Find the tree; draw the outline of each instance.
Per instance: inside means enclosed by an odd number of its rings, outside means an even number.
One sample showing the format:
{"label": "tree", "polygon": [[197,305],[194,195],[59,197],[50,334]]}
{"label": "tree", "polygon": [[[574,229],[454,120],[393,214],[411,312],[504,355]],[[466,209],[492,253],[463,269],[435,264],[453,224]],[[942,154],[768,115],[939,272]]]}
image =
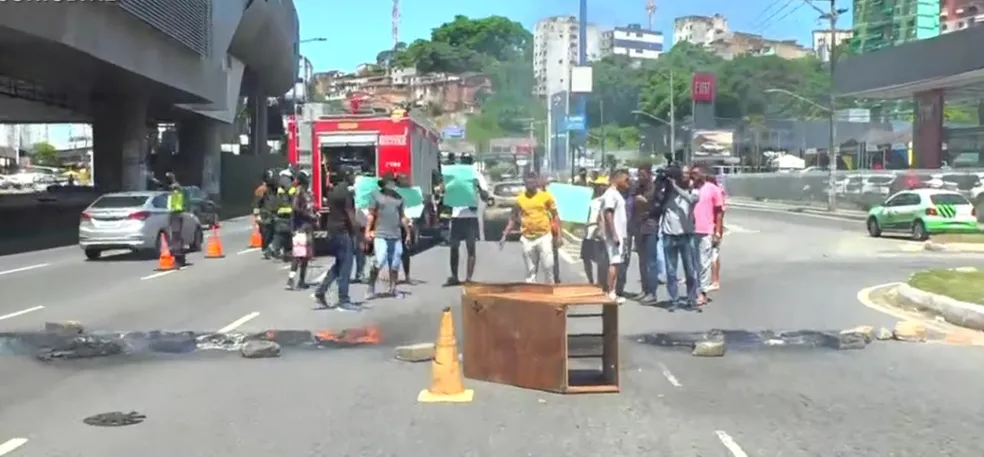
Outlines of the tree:
{"label": "tree", "polygon": [[39,165],[53,166],[58,164],[57,149],[49,143],[45,142],[34,143],[31,149],[31,154],[34,162]]}

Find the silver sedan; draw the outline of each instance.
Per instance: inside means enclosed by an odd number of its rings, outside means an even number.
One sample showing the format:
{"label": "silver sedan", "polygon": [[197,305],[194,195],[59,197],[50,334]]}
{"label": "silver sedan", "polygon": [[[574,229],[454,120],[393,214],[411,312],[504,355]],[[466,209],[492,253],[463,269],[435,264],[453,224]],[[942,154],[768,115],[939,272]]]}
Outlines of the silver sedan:
{"label": "silver sedan", "polygon": [[[169,212],[167,208],[168,193],[161,191],[134,191],[108,194],[102,196],[96,200],[81,214],[79,229],[79,243],[88,259],[98,259],[104,251],[121,249],[159,253],[161,249],[161,238],[169,232]],[[201,222],[192,212],[182,213],[183,220],[183,239],[188,243],[187,250],[196,251],[201,249],[204,234]]]}

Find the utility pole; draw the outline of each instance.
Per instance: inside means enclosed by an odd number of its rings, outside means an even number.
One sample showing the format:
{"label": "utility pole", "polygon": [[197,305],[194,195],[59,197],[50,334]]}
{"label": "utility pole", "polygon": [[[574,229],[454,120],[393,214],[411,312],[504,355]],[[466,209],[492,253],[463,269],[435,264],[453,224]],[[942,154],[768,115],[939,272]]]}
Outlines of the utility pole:
{"label": "utility pole", "polygon": [[837,199],[835,190],[838,158],[838,145],[836,133],[836,97],[832,86],[833,82],[837,58],[835,46],[837,30],[836,25],[840,15],[846,13],[847,9],[837,9],[836,0],[829,0],[829,10],[825,11],[808,2],[809,5],[821,13],[820,19],[827,19],[829,24],[827,42],[829,61],[829,67],[831,86],[828,99],[829,109],[828,181],[828,211],[836,211],[837,205]]}
{"label": "utility pole", "polygon": [[676,156],[676,127],[675,104],[675,97],[674,74],[672,66],[669,71],[669,87],[670,109],[669,113],[670,141],[671,158],[675,160]]}

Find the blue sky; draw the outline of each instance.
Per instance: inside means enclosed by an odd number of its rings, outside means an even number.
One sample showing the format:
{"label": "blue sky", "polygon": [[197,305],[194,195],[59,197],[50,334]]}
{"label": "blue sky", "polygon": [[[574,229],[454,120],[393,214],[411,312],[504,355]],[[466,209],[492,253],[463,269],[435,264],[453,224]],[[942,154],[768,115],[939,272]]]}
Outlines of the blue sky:
{"label": "blue sky", "polygon": [[[339,8],[338,3],[322,0],[294,0],[300,16],[302,39],[325,37],[327,41],[302,44],[301,52],[313,62],[315,71],[338,70],[351,71],[360,63],[373,61],[378,51],[391,47],[391,0],[360,0],[351,8]],[[654,17],[654,28],[664,32],[670,40],[673,18],[688,15],[711,15],[718,12],[726,17],[732,30],[761,34],[771,38],[797,40],[808,47],[811,43],[811,30],[827,26],[818,22],[818,13],[802,0],[689,0],[679,1],[657,0],[657,11]],[[555,15],[578,15],[578,0],[495,0],[475,3],[457,0],[401,0],[400,39],[408,43],[419,38],[428,38],[432,29],[460,14],[471,17],[504,16],[520,22],[529,28],[539,19]],[[645,0],[588,0],[589,21],[602,26],[612,26],[636,23],[646,24]],[[841,26],[850,26],[850,14],[841,18]],[[849,0],[837,0],[840,8],[850,8]]]}

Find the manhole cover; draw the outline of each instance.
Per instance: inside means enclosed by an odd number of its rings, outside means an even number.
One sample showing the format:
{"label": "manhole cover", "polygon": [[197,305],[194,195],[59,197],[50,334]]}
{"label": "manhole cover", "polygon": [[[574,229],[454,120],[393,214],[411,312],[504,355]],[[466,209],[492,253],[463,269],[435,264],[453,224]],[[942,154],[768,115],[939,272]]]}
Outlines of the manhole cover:
{"label": "manhole cover", "polygon": [[89,425],[96,426],[113,427],[133,425],[141,423],[147,417],[137,412],[131,412],[127,413],[116,411],[118,412],[112,412],[97,414],[83,419],[83,422]]}

